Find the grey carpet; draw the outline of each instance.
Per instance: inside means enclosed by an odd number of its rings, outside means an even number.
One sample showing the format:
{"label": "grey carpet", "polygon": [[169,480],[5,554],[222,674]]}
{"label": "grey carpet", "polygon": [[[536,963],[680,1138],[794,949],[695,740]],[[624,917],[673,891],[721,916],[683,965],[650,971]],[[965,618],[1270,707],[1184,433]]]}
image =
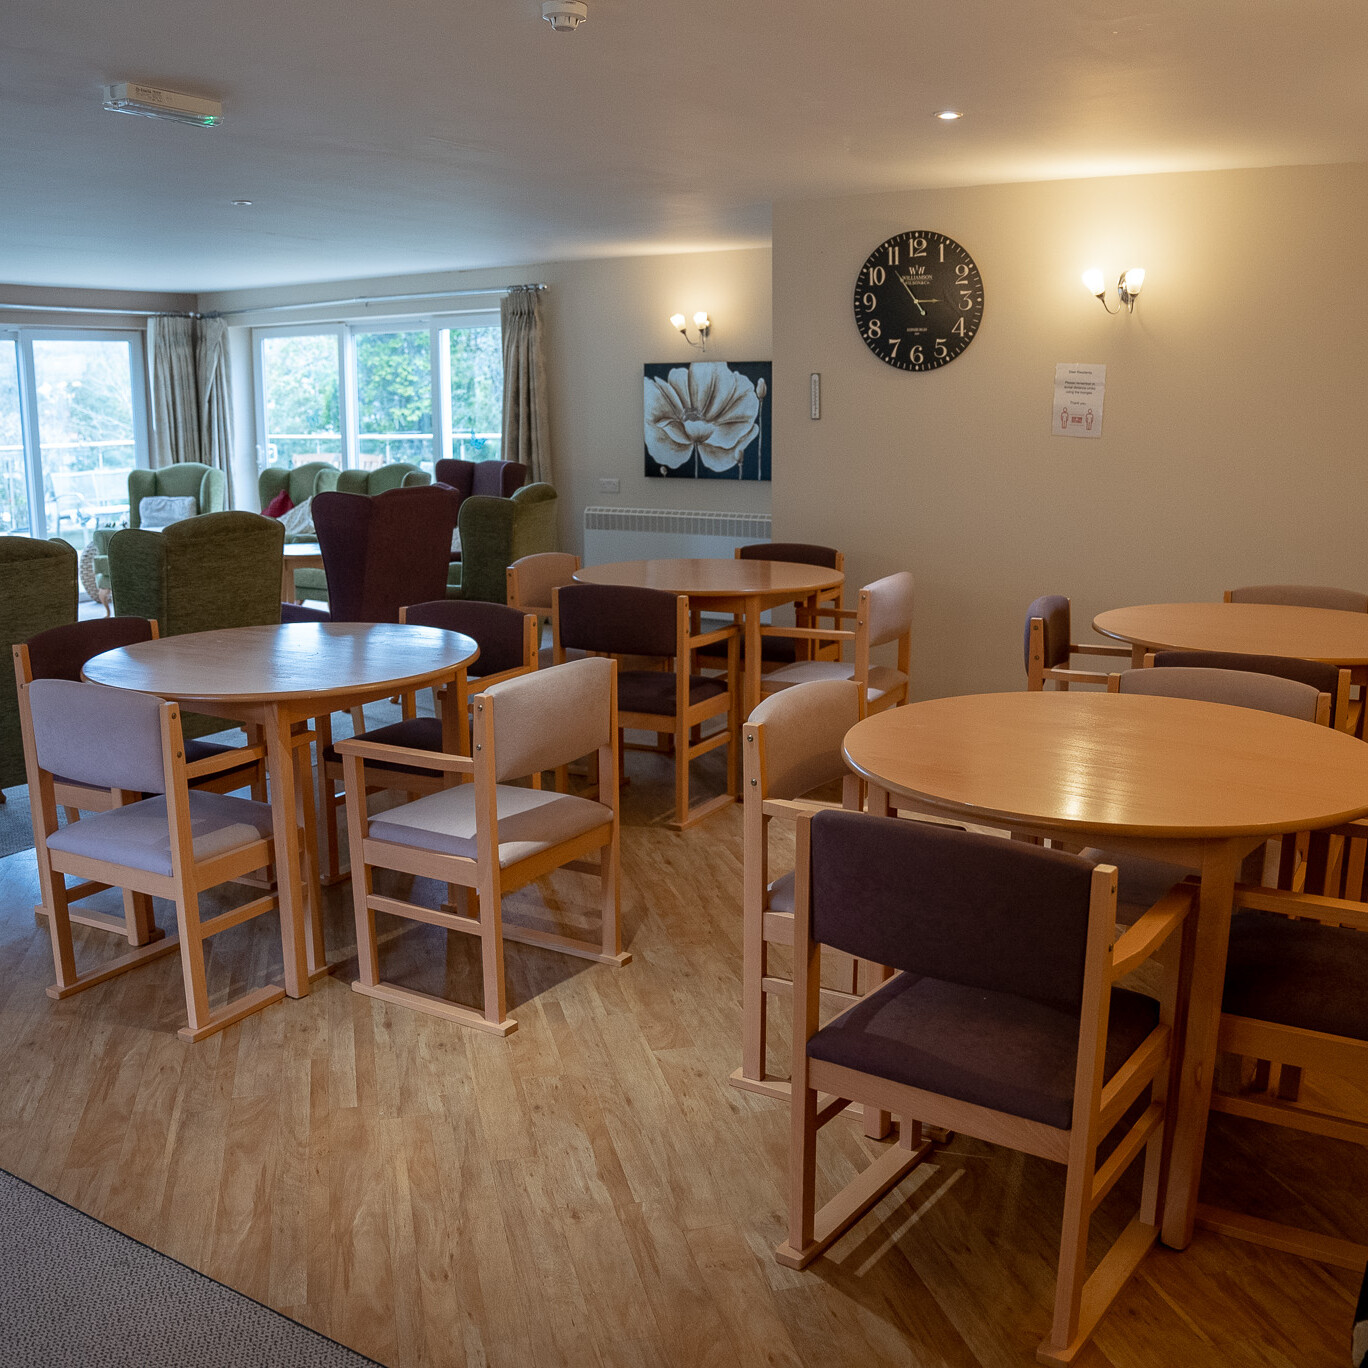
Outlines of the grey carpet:
{"label": "grey carpet", "polygon": [[0,1356],[6,1368],[365,1368],[374,1362],[128,1237],[0,1169]]}

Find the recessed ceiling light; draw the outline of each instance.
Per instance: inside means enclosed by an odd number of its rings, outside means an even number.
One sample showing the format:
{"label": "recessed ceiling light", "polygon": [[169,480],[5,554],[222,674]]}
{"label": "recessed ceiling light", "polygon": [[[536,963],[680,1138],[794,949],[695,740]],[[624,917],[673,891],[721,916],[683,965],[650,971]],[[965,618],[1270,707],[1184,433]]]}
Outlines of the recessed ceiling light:
{"label": "recessed ceiling light", "polygon": [[246,199],[238,199],[230,201],[230,205],[236,207],[250,207],[253,205],[253,201]]}
{"label": "recessed ceiling light", "polygon": [[958,120],[963,117],[963,112],[958,110],[950,109],[944,109],[935,112],[934,117],[940,120],[949,122]]}

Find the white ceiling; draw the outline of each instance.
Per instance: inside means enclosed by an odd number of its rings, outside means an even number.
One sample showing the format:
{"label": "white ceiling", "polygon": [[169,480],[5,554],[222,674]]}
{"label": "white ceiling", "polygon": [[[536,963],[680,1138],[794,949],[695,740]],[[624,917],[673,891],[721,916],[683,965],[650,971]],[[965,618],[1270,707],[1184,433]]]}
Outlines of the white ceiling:
{"label": "white ceiling", "polygon": [[[540,19],[540,0],[403,0],[365,5],[324,0],[20,0],[7,7],[0,58],[0,281],[29,284],[196,291],[614,255],[767,244],[772,201],[888,189],[1368,159],[1368,4],[1354,0],[588,0],[590,19],[576,34],[557,34]],[[101,86],[128,79],[223,99],[224,126],[207,130],[103,112]],[[946,105],[967,111],[956,125],[930,117]]]}

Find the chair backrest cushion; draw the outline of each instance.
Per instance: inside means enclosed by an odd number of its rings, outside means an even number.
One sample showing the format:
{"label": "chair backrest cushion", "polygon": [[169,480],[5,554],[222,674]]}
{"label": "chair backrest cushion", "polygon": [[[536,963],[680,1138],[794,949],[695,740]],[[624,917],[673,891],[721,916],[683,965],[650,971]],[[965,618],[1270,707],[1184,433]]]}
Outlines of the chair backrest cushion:
{"label": "chair backrest cushion", "polygon": [[1121,672],[1117,692],[1192,699],[1248,708],[1315,721],[1320,691],[1314,687],[1296,680],[1241,670],[1180,667],[1137,669]]}
{"label": "chair backrest cushion", "polygon": [[139,617],[111,617],[90,619],[52,628],[33,637],[27,643],[30,669],[34,679],[53,678],[80,681],[82,668],[87,661],[103,652],[150,640],[153,628],[147,619]]}
{"label": "chair backrest cushion", "polygon": [[1246,586],[1228,591],[1228,599],[1232,602],[1319,608],[1358,612],[1368,611],[1368,593],[1334,587],[1286,584]]}
{"label": "chair backrest cushion", "polygon": [[763,798],[793,799],[849,773],[841,750],[845,733],[859,721],[859,687],[852,679],[806,682],[785,688],[765,699],[752,711],[743,730],[748,737],[754,724],[763,724],[765,792]]}
{"label": "chair backrest cushion", "polygon": [[935,825],[827,809],[811,820],[812,924],[814,939],[872,961],[972,988],[1011,994],[1067,1011],[1077,1011],[1081,1001],[1093,864],[1080,856]]}
{"label": "chair backrest cushion", "polygon": [[435,468],[435,479],[454,488],[464,497],[472,495],[507,498],[526,483],[530,471],[526,465],[518,462],[496,461],[473,462],[461,459],[444,459],[437,462]]}
{"label": "chair backrest cushion", "polygon": [[530,554],[555,550],[557,493],[551,485],[539,482],[521,487],[509,498],[475,495],[461,502],[458,521],[461,537],[462,566],[459,597],[506,603],[508,565]]}
{"label": "chair backrest cushion", "polygon": [[424,486],[432,482],[431,477],[418,466],[407,462],[394,462],[369,470],[350,469],[340,472],[336,486],[337,491],[375,496],[395,488]]}
{"label": "chair backrest cushion", "polygon": [[336,622],[397,622],[399,607],[412,603],[431,601],[445,594],[451,539],[455,524],[457,497],[441,484],[390,490],[374,497],[332,491],[314,497],[313,516],[328,583],[330,616]]}
{"label": "chair backrest cushion", "polygon": [[911,631],[914,597],[914,577],[908,572],[899,572],[863,586],[868,598],[868,635],[870,646],[876,646],[896,640]]}
{"label": "chair backrest cushion", "polygon": [[505,782],[566,764],[612,742],[612,695],[615,670],[612,660],[591,657],[523,675],[490,687],[481,697],[492,701],[494,725],[495,782]]}
{"label": "chair backrest cushion", "polygon": [[1043,623],[1044,669],[1051,669],[1067,666],[1070,654],[1071,632],[1070,599],[1062,595],[1044,595],[1033,600],[1026,612],[1023,640],[1024,663],[1029,672],[1030,664],[1030,625],[1033,618],[1041,618]]}
{"label": "chair backrest cushion", "polygon": [[1224,652],[1194,651],[1161,651],[1154,654],[1154,667],[1159,668],[1221,669],[1247,672],[1299,681],[1335,699],[1339,681],[1339,667],[1330,663],[1285,657]]}
{"label": "chair backrest cushion", "polygon": [[501,604],[470,600],[441,599],[406,606],[405,621],[410,624],[465,633],[477,642],[480,652],[474,667],[474,678],[497,674],[524,666],[525,614],[521,610]]}
{"label": "chair backrest cushion", "polygon": [[796,563],[835,569],[840,554],[836,549],[820,545],[791,542],[770,542],[739,546],[736,552],[737,558]]}
{"label": "chair backrest cushion", "polygon": [[35,754],[40,768],[64,778],[98,787],[157,793],[165,791],[160,725],[161,700],[154,696],[66,679],[36,679],[27,687],[34,734]]}
{"label": "chair backrest cushion", "polygon": [[565,552],[542,552],[522,557],[511,564],[508,569],[516,579],[518,602],[516,606],[531,610],[537,610],[550,614],[553,589],[572,583],[574,572],[580,568],[579,556]]}
{"label": "chair backrest cushion", "polygon": [[133,528],[154,526],[141,517],[142,500],[147,497],[191,498],[196,502],[193,511],[185,516],[193,516],[225,510],[227,501],[226,477],[224,472],[201,462],[179,462],[154,469],[139,468],[130,471],[128,476],[129,526]]}
{"label": "chair backrest cushion", "polygon": [[558,592],[560,643],[567,648],[621,654],[673,657],[677,647],[677,596],[666,591],[632,586],[575,584],[561,587]]}

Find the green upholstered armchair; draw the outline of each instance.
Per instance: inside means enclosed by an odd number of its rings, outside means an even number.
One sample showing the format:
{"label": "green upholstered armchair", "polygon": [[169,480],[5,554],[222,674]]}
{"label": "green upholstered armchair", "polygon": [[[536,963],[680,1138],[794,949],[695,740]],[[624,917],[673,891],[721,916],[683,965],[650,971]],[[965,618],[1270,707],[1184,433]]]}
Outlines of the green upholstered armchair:
{"label": "green upholstered armchair", "polygon": [[392,489],[429,485],[432,481],[431,475],[412,463],[396,462],[368,471],[356,469],[344,470],[340,473],[336,487],[338,491],[374,496]]}
{"label": "green upholstered armchair", "polygon": [[506,573],[508,565],[524,556],[557,549],[557,492],[550,484],[539,482],[519,487],[509,499],[475,495],[463,500],[458,517],[462,559],[450,567],[447,597],[506,603]]}
{"label": "green upholstered armchair", "polygon": [[77,555],[71,544],[61,540],[46,541],[14,535],[0,537],[0,635],[6,669],[0,669],[0,802],[6,787],[26,782],[15,677],[10,648],[47,629],[77,621]]}
{"label": "green upholstered armchair", "polygon": [[[128,475],[128,527],[137,529],[141,526],[140,507],[142,499],[149,497],[190,497],[196,500],[195,515],[224,511],[226,504],[226,478],[224,472],[200,462],[182,462],[154,469],[134,468]],[[110,590],[108,566],[108,544],[116,528],[97,528],[92,536],[95,546],[93,566],[97,590]]]}
{"label": "green upholstered armchair", "polygon": [[292,503],[297,505],[312,497],[315,493],[336,489],[341,473],[337,467],[329,462],[315,461],[291,468],[278,466],[266,467],[259,472],[258,481],[260,507],[264,510],[279,493],[287,492]]}

